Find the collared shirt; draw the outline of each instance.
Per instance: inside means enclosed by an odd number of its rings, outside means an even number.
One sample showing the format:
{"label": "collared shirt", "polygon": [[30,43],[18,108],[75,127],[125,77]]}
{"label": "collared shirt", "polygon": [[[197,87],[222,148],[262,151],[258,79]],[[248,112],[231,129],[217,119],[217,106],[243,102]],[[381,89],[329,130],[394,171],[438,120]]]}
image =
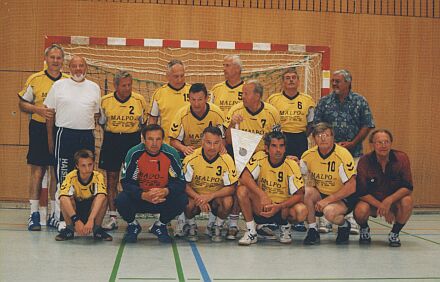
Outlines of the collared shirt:
{"label": "collared shirt", "polygon": [[[352,141],[363,127],[374,128],[375,126],[372,114],[367,101],[364,97],[351,91],[342,104],[337,95],[333,92],[329,95],[321,98],[315,110],[314,124],[321,122],[326,122],[332,125],[335,133],[335,142]],[[350,152],[354,157],[358,157],[362,155],[362,142],[359,142]]]}
{"label": "collared shirt", "polygon": [[357,186],[357,194],[361,197],[370,194],[378,200],[381,201],[401,188],[406,188],[413,191],[412,177],[409,159],[407,155],[403,152],[395,150],[391,150],[389,156],[389,161],[385,167],[385,171],[384,173],[374,151],[363,156],[358,163]]}

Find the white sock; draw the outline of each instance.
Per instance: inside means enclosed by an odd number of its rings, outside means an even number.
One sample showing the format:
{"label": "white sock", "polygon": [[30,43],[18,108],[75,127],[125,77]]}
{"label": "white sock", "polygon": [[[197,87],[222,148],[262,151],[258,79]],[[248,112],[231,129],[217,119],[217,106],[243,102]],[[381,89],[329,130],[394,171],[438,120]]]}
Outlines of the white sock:
{"label": "white sock", "polygon": [[160,226],[167,225],[163,223],[159,220],[157,221],[156,221],[154,225],[159,226]]}
{"label": "white sock", "polygon": [[127,224],[134,225],[132,224],[139,225],[136,219],[131,222]]}
{"label": "white sock", "polygon": [[249,222],[246,222],[246,227],[251,234],[255,234],[256,232],[256,224],[254,220],[253,220]]}
{"label": "white sock", "polygon": [[313,223],[309,223],[308,225],[309,229],[313,229],[317,230],[317,223],[315,222]]}
{"label": "white sock", "polygon": [[222,219],[218,217],[217,216],[215,223],[215,225],[220,227],[223,226],[224,220],[225,219]]}
{"label": "white sock", "polygon": [[208,221],[207,225],[209,226],[213,226],[216,220],[216,216],[210,212],[209,214]]}
{"label": "white sock", "polygon": [[29,200],[30,204],[30,210],[31,214],[34,212],[39,212],[39,200]]}
{"label": "white sock", "polygon": [[190,218],[192,219],[187,219],[187,223],[190,225],[196,225],[195,218]]}
{"label": "white sock", "polygon": [[50,215],[54,214],[55,212],[55,200],[51,200],[50,203]]}
{"label": "white sock", "polygon": [[235,214],[230,214],[229,219],[229,227],[233,227],[233,226],[237,227],[238,225],[238,223],[239,215]]}
{"label": "white sock", "polygon": [[338,226],[340,227],[348,227],[348,221],[346,220],[343,221],[345,222],[341,225]]}

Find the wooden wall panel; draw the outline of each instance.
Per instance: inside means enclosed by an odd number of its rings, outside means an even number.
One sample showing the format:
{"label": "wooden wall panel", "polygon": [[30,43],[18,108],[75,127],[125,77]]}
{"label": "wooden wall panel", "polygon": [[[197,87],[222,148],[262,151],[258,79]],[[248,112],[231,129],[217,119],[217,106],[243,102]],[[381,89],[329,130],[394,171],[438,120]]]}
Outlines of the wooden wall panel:
{"label": "wooden wall panel", "polygon": [[[367,98],[373,111],[377,126],[391,129],[395,136],[395,147],[408,153],[412,162],[415,185],[416,204],[440,206],[440,180],[436,177],[440,158],[440,145],[436,141],[440,136],[438,125],[440,121],[437,108],[440,103],[438,92],[440,85],[438,70],[440,63],[440,21],[435,19],[343,14],[213,7],[200,7],[81,1],[39,1],[23,0],[4,3],[5,9],[0,10],[1,59],[0,70],[40,70],[45,35],[78,35],[108,37],[217,40],[248,42],[296,43],[311,45],[322,45],[331,47],[331,70],[343,68],[351,70],[353,74],[353,89]],[[26,144],[27,127],[22,125],[27,121],[26,115],[9,116],[12,111],[17,110],[15,96],[21,88],[28,73],[12,72],[7,74],[1,73],[0,80],[8,82],[4,90],[1,108],[1,118],[10,121],[2,125],[0,138],[4,141]],[[11,175],[5,188],[0,193],[0,198],[16,198],[12,192],[25,185],[23,176]],[[16,148],[4,146],[1,151],[1,169],[10,165],[6,156],[11,156]]]}

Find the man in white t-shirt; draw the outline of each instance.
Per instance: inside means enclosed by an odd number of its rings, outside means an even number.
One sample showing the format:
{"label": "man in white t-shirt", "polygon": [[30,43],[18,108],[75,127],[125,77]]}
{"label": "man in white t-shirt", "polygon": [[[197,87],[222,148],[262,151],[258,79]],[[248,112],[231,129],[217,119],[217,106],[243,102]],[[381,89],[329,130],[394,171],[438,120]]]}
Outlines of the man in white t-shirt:
{"label": "man in white t-shirt", "polygon": [[[73,157],[76,151],[84,148],[95,152],[95,141],[93,131],[95,127],[95,117],[99,114],[100,100],[100,87],[95,83],[86,79],[87,65],[84,58],[77,56],[73,56],[69,64],[71,78],[58,81],[54,83],[45,100],[44,105],[55,111],[55,118],[47,120],[49,151],[54,152],[57,182],[58,189],[68,172],[74,169],[74,162]],[[52,143],[53,123],[56,127],[55,145]]]}

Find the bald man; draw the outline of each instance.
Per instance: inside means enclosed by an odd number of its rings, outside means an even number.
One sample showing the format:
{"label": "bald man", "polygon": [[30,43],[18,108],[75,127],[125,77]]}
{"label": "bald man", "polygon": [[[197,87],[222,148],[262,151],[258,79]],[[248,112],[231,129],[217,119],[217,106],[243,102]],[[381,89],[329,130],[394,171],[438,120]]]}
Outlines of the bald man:
{"label": "bald man", "polygon": [[[47,124],[49,151],[54,152],[57,183],[58,190],[66,175],[73,170],[75,165],[73,157],[75,152],[81,149],[87,149],[93,152],[95,151],[95,145],[94,132],[96,118],[99,113],[100,103],[100,87],[95,83],[86,79],[87,65],[85,58],[74,56],[70,59],[69,67],[72,78],[60,80],[54,83],[44,102],[45,107],[55,110],[55,117],[47,120]],[[55,145],[52,136],[54,123],[57,129]],[[59,214],[55,217],[59,218]],[[63,228],[62,224],[59,228]]]}

